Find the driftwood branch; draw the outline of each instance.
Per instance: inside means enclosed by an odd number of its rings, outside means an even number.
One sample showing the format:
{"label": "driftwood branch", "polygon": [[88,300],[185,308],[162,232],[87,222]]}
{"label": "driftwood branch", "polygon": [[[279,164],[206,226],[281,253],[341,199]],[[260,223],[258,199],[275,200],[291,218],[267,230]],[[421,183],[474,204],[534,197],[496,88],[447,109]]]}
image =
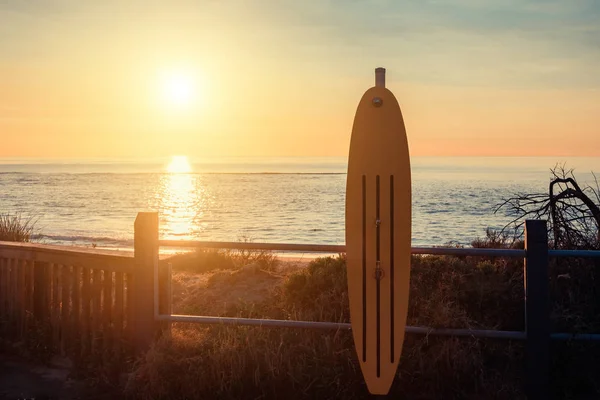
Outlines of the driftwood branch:
{"label": "driftwood branch", "polygon": [[554,247],[559,248],[595,248],[600,247],[600,185],[597,178],[593,173],[595,187],[589,186],[581,188],[574,177],[573,170],[567,170],[562,166],[556,166],[551,171],[553,178],[550,182],[548,193],[522,193],[501,201],[494,209],[495,213],[503,211],[512,218],[501,232],[509,230],[522,233],[523,224],[526,219],[548,219]]}

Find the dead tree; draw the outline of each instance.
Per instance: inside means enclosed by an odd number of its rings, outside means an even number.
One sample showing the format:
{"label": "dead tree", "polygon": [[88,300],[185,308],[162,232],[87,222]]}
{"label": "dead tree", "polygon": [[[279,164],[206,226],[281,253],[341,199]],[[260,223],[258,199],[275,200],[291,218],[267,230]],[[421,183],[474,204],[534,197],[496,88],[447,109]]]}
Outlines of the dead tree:
{"label": "dead tree", "polygon": [[582,189],[577,183],[572,170],[567,170],[562,166],[556,166],[551,170],[552,177],[547,194],[518,194],[513,197],[504,200],[496,206],[494,213],[504,211],[513,218],[503,229],[503,231],[512,231],[521,237],[524,223],[526,219],[548,219],[553,248],[576,249],[586,248],[591,249],[600,248],[600,187],[597,179],[594,174],[595,187],[587,186]]}

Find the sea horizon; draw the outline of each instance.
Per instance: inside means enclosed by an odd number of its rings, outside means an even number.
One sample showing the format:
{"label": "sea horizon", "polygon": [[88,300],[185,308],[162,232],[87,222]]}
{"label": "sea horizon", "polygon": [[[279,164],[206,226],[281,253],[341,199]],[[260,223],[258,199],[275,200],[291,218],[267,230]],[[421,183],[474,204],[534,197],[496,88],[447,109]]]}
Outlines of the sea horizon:
{"label": "sea horizon", "polygon": [[[291,173],[294,168],[296,172],[311,173],[346,173],[347,157],[340,156],[261,156],[193,157],[186,156],[192,169],[187,173]],[[52,172],[57,168],[62,168],[62,172],[87,173],[83,170],[65,171],[66,167],[89,166],[94,168],[92,172],[163,173],[173,157],[133,158],[115,157],[61,158],[27,157],[0,157],[0,172]],[[589,172],[600,167],[600,156],[435,156],[411,156],[411,166],[422,167],[428,165],[465,168],[476,168],[481,165],[515,169],[522,168],[540,168],[548,170],[557,165],[566,165],[567,169],[573,168],[577,171]],[[296,168],[303,167],[309,167],[303,171]],[[124,168],[121,172],[118,167]]]}
{"label": "sea horizon", "polygon": [[[238,157],[234,163],[230,157],[194,163],[192,157],[190,173],[168,173],[166,159],[152,163],[126,162],[93,162],[88,159],[75,163],[9,163],[0,158],[0,213],[17,213],[38,220],[36,240],[49,244],[89,246],[112,249],[132,249],[133,223],[139,211],[155,211],[159,213],[162,239],[236,241],[243,237],[259,242],[344,244],[344,218],[346,159],[342,157]],[[575,168],[575,175],[581,185],[595,184],[592,171],[600,171],[600,157],[573,157],[567,158],[537,157],[412,157],[412,180],[413,206],[412,229],[414,246],[432,246],[453,243],[468,245],[476,238],[485,236],[486,229],[502,229],[511,219],[505,212],[493,212],[501,200],[518,193],[547,193],[551,167],[566,161],[566,169]]]}

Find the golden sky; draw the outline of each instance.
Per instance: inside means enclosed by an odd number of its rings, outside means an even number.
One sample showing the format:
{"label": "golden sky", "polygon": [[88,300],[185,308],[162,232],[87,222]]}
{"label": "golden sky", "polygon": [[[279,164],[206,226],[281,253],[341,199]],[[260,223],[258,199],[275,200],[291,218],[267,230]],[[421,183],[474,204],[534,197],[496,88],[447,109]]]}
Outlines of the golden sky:
{"label": "golden sky", "polygon": [[[36,1],[0,0],[0,157],[84,158],[89,157],[163,157],[181,153],[192,157],[221,156],[346,156],[353,117],[361,94],[374,83],[374,67],[387,67],[387,85],[401,102],[412,155],[493,155],[600,156],[600,3],[593,0],[555,1],[518,0],[495,1],[461,0],[413,1],[278,0],[232,1],[78,1],[56,0]],[[182,102],[169,96],[176,81],[186,92]]]}

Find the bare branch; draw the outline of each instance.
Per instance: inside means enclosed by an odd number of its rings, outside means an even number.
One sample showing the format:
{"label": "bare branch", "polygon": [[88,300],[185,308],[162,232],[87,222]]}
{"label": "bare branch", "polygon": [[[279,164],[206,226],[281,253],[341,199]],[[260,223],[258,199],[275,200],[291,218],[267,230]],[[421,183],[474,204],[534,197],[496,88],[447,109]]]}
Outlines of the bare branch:
{"label": "bare branch", "polygon": [[534,193],[530,194],[519,193],[510,198],[504,199],[494,207],[494,213],[503,212],[512,219],[502,228],[501,232],[514,231],[517,236],[522,236],[522,229],[525,220],[530,218],[547,219],[549,223],[549,228],[553,235],[553,243],[555,247],[568,248],[586,246],[600,247],[600,185],[596,176],[592,171],[595,187],[588,186],[581,188],[577,182],[572,169],[567,169],[564,164],[557,164],[551,170],[551,179],[549,183],[549,190],[547,194]]}

